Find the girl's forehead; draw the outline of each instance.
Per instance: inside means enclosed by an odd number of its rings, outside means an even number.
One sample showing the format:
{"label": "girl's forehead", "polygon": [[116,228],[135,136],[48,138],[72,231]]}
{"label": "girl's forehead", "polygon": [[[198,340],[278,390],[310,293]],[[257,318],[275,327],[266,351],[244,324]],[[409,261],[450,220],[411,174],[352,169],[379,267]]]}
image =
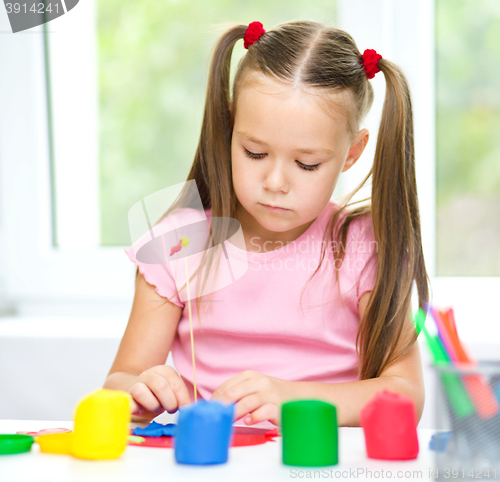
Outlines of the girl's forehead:
{"label": "girl's forehead", "polygon": [[288,94],[305,95],[317,96],[321,95],[319,89],[305,85],[304,83],[297,81],[291,81],[287,82],[262,73],[262,72],[251,71],[244,75],[240,85],[238,94],[244,90],[256,92],[273,96],[280,96]]}
{"label": "girl's forehead", "polygon": [[298,78],[292,79],[286,81],[259,71],[251,70],[243,74],[239,82],[238,90],[240,91],[245,88],[253,88],[254,90],[272,95],[278,95],[294,91],[326,101],[331,98],[344,99],[348,97],[352,97],[352,93],[349,89],[340,87],[334,88],[321,87],[307,84]]}
{"label": "girl's forehead", "polygon": [[236,122],[241,125],[265,128],[269,128],[268,124],[294,122],[299,124],[302,128],[306,128],[319,135],[318,129],[333,131],[338,135],[342,136],[348,133],[349,96],[346,90],[336,92],[329,90],[312,87],[305,87],[301,84],[288,84],[272,78],[263,74],[254,74],[247,77],[241,85],[237,93],[236,106]]}

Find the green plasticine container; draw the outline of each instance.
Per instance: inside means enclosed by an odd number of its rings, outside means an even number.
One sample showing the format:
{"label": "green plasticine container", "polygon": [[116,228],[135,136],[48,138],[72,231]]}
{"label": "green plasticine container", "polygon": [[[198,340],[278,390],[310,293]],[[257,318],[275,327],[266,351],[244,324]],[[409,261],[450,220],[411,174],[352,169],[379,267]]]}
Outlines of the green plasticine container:
{"label": "green plasticine container", "polygon": [[338,463],[338,428],[336,407],[330,403],[319,400],[299,400],[283,403],[281,410],[282,436],[282,457],[283,464],[297,466],[306,466],[310,467],[334,465]]}
{"label": "green plasticine container", "polygon": [[28,452],[31,450],[31,447],[34,442],[34,437],[28,435],[14,434],[0,434],[0,455],[5,455],[18,454]]}

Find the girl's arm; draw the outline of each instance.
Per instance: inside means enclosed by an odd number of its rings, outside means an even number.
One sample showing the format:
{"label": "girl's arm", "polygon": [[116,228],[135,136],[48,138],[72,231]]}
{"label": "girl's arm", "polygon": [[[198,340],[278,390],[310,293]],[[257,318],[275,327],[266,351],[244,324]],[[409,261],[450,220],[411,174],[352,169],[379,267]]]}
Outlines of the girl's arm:
{"label": "girl's arm", "polygon": [[157,293],[154,287],[145,280],[140,272],[137,277],[134,299],[130,317],[116,356],[103,387],[109,389],[124,390],[131,394],[135,402],[132,412],[141,413],[142,417],[134,417],[132,421],[143,421],[152,419],[165,409],[173,413],[179,406],[190,402],[188,391],[183,381],[173,368],[164,364],[171,348],[182,312],[182,308],[168,301]]}
{"label": "girl's arm", "polygon": [[[405,356],[384,370],[378,378],[350,382],[338,383],[292,382],[290,388],[292,397],[296,394],[298,398],[321,398],[327,400],[336,405],[339,426],[359,426],[359,412],[367,402],[371,400],[377,391],[385,389],[409,395],[415,403],[417,422],[421,419],[425,395],[421,360],[418,342],[417,341]],[[360,298],[359,307],[360,318],[363,317],[370,298],[370,291]],[[414,329],[412,322],[408,316],[406,327],[406,335],[410,337]]]}

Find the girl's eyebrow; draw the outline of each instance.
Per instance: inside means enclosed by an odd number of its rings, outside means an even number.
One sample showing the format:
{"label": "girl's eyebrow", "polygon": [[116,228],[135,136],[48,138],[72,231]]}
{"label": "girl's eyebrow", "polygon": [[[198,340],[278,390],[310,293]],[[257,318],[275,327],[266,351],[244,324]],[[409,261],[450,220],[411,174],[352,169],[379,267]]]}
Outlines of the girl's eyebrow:
{"label": "girl's eyebrow", "polygon": [[[333,155],[333,151],[328,149],[322,148],[296,148],[295,151],[298,152],[308,154],[325,155],[329,156]],[[260,145],[268,147],[268,144],[263,141],[257,139],[245,132],[239,131],[236,133],[241,137],[243,137],[252,142]]]}

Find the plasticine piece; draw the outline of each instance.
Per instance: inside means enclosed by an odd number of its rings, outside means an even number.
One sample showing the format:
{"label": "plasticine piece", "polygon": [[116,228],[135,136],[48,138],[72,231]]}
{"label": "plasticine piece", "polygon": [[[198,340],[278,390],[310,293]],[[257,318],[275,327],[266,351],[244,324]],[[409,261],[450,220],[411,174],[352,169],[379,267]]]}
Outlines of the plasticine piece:
{"label": "plasticine piece", "polygon": [[130,421],[131,399],[130,395],[124,391],[104,389],[100,389],[88,395],[82,399],[76,408],[72,449],[72,454],[77,457],[87,459],[113,459],[119,457],[125,450],[129,433],[128,426]]}
{"label": "plasticine piece", "polygon": [[279,435],[277,428],[271,429],[238,426],[234,428],[234,431],[231,445],[232,447],[239,446],[244,446],[264,444],[269,441],[271,442],[275,442],[274,438]]}
{"label": "plasticine piece", "polygon": [[145,441],[146,443],[146,438],[141,436],[129,435],[127,438],[129,445],[142,445]]}
{"label": "plasticine piece", "polygon": [[198,402],[186,405],[179,409],[178,423],[174,439],[174,453],[177,463],[200,465],[226,463],[228,458],[228,451],[233,433],[234,404],[226,405],[217,400],[199,400]]}
{"label": "plasticine piece", "polygon": [[429,449],[440,452],[445,452],[452,432],[448,431],[446,432],[439,432],[432,435],[429,445]]}
{"label": "plasticine piece", "polygon": [[[275,438],[279,436],[277,428],[271,429],[237,426],[234,429],[231,446],[233,447],[240,446],[246,446],[263,444],[267,442],[275,442]],[[128,444],[137,446],[163,448],[173,448],[173,437],[169,436],[153,437],[143,436],[145,437],[138,437],[133,435],[128,437]]]}
{"label": "plasticine piece", "polygon": [[374,398],[363,407],[360,412],[360,422],[364,431],[367,454],[369,458],[389,460],[397,460],[416,459],[419,450],[417,434],[417,424],[413,399],[406,395],[385,390],[381,390],[375,394]]}
{"label": "plasticine piece", "polygon": [[134,428],[132,432],[133,435],[136,435],[152,437],[171,436],[175,436],[176,424],[171,423],[164,425],[153,421],[147,426],[143,428],[139,427]]}
{"label": "plasticine piece", "polygon": [[319,400],[300,400],[283,403],[281,409],[282,431],[282,458],[283,464],[298,466],[323,466],[334,465],[338,463],[338,426],[336,410],[335,406],[327,402]]}
{"label": "plasticine piece", "polygon": [[157,437],[141,436],[129,435],[128,440],[128,445],[139,446],[143,447],[166,448],[173,448],[173,442],[174,438],[171,436],[163,436]]}

